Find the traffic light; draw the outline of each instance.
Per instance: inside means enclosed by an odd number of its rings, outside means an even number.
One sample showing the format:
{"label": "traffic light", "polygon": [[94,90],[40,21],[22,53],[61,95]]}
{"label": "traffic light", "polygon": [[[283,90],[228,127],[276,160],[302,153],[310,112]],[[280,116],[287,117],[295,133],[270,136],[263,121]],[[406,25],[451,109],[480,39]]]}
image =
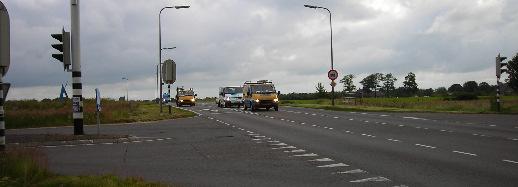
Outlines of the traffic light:
{"label": "traffic light", "polygon": [[60,53],[52,54],[52,57],[62,62],[63,62],[64,71],[65,70],[69,70],[69,68],[71,64],[70,45],[70,32],[65,32],[64,27],[61,34],[51,34],[52,37],[57,40],[61,42],[61,43],[50,45],[55,49],[56,49],[62,53]]}
{"label": "traffic light", "polygon": [[500,78],[502,72],[503,73],[507,71],[507,69],[502,69],[505,68],[506,65],[507,67],[507,63],[503,63],[501,62],[505,60],[506,59],[508,58],[506,57],[501,57],[499,53],[498,56],[496,58],[496,74],[497,78]]}

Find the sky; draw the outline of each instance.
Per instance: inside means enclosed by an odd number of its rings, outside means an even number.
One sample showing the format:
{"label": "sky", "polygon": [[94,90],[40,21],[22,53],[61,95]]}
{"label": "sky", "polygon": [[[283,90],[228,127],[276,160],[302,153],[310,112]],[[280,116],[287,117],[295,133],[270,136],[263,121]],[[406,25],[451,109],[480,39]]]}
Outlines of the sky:
{"label": "sky", "polygon": [[[152,99],[157,97],[156,78],[156,66],[159,62],[158,19],[160,9],[166,6],[190,5],[190,9],[166,9],[161,13],[162,47],[176,47],[176,49],[162,51],[162,60],[174,59],[177,69],[177,81],[171,86],[173,91],[178,85],[194,89],[200,97],[217,96],[218,87],[241,85],[244,81],[272,80],[281,93],[302,92],[315,92],[315,87],[320,81],[331,91],[326,73],[331,67],[329,13],[322,9],[309,9],[302,5],[307,4],[327,7],[332,13],[334,65],[340,76],[351,74],[356,76],[354,81],[358,88],[362,79],[372,73],[391,73],[398,78],[395,86],[401,86],[405,76],[410,72],[415,73],[419,89],[447,87],[455,83],[463,83],[471,80],[496,84],[495,67],[495,56],[499,53],[510,58],[518,52],[518,0],[364,0],[360,1],[354,0],[198,0],[80,0],[81,26],[81,58],[83,82],[83,97],[95,98],[94,88],[99,88],[103,97],[117,98],[125,95],[127,86],[130,99]],[[61,63],[50,56],[58,52],[49,45],[58,42],[49,35],[70,29],[70,0],[0,0],[6,5],[10,16],[11,46],[11,65],[3,81],[12,83],[7,100],[57,98],[62,84],[68,84],[67,89],[71,96],[71,72],[64,72]],[[337,90],[343,89],[339,84]]]}

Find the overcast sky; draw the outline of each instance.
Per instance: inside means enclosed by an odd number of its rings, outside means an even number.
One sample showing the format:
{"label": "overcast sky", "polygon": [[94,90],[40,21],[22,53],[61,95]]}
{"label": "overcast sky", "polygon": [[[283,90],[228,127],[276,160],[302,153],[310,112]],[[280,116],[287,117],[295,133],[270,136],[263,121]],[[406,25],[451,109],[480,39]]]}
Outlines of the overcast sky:
{"label": "overcast sky", "polygon": [[[425,0],[421,1],[371,0],[352,1],[340,0],[332,1],[302,0],[152,0],[81,0],[81,39],[83,87],[84,98],[94,98],[94,88],[100,88],[103,97],[117,98],[124,95],[126,82],[121,77],[128,77],[130,99],[151,99],[156,96],[155,69],[158,62],[158,13],[162,7],[174,5],[192,5],[189,9],[165,9],[162,14],[162,47],[177,47],[176,49],[163,51],[163,60],[170,58],[177,62],[177,82],[171,87],[182,86],[195,89],[201,97],[216,96],[218,86],[240,85],[246,80],[272,79],[280,92],[314,92],[317,82],[325,83],[326,89],[330,90],[327,72],[330,68],[330,48],[329,15],[326,10],[305,8],[304,3],[327,7],[333,12],[333,30],[334,64],[340,75],[354,74],[356,84],[370,73],[393,73],[398,79],[396,86],[401,86],[407,72],[415,72],[419,88],[435,88],[472,80],[496,84],[494,60],[498,53],[510,57],[518,52],[518,0]],[[63,71],[62,64],[50,56],[56,52],[49,44],[58,42],[50,37],[50,33],[58,33],[63,26],[70,31],[70,2],[66,0],[2,0],[9,11],[11,24],[11,66],[4,80],[12,84],[8,99],[53,98],[58,97],[62,83],[69,83],[67,90],[71,92],[71,73]]]}

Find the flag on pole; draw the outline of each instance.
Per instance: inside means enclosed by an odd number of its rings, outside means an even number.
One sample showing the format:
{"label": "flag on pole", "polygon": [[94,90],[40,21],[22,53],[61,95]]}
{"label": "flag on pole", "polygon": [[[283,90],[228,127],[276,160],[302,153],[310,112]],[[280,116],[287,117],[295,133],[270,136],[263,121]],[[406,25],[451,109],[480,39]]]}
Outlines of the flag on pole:
{"label": "flag on pole", "polygon": [[101,110],[101,99],[100,92],[98,88],[95,88],[96,98],[96,107],[98,112],[102,111]]}

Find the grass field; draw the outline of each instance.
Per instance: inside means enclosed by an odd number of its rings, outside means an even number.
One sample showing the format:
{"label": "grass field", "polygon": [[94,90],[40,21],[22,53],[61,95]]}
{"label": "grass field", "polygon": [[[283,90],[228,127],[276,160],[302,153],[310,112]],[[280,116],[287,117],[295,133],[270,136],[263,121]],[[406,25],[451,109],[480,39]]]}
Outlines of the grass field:
{"label": "grass field", "polygon": [[[54,100],[45,100],[41,101],[31,100],[23,100],[19,101],[7,101],[5,104],[5,113],[6,129],[34,127],[61,126],[65,126],[72,125],[72,105],[70,100],[62,102]],[[132,101],[128,102],[124,101],[106,100],[102,99],[102,110],[100,115],[101,123],[105,124],[161,120],[178,118],[194,116],[195,114],[191,112],[179,109],[173,108],[173,114],[169,116],[167,106],[164,106],[164,112],[160,114],[158,104],[150,102]],[[95,100],[87,98],[84,102],[84,121],[85,125],[92,124],[96,124]]]}
{"label": "grass field", "polygon": [[[335,100],[335,107],[331,107],[331,99],[305,100],[283,100],[281,105],[312,108],[319,108],[333,110],[356,111],[372,111],[417,112],[440,112],[463,113],[496,113],[494,104],[491,104],[491,97],[481,97],[476,100],[459,101],[445,100],[441,97],[408,97],[404,98],[367,98],[351,100],[345,100],[341,98]],[[518,113],[518,96],[504,96],[502,99],[502,113]]]}
{"label": "grass field", "polygon": [[133,177],[125,178],[120,178],[112,175],[94,176],[67,176],[55,174],[47,170],[47,158],[43,153],[35,149],[19,148],[21,149],[10,149],[6,152],[0,152],[0,186],[11,187],[28,187],[32,186],[45,187],[71,187],[75,186],[88,187],[96,187],[100,186],[107,187],[157,187],[168,186],[163,184],[146,182],[140,178]]}

